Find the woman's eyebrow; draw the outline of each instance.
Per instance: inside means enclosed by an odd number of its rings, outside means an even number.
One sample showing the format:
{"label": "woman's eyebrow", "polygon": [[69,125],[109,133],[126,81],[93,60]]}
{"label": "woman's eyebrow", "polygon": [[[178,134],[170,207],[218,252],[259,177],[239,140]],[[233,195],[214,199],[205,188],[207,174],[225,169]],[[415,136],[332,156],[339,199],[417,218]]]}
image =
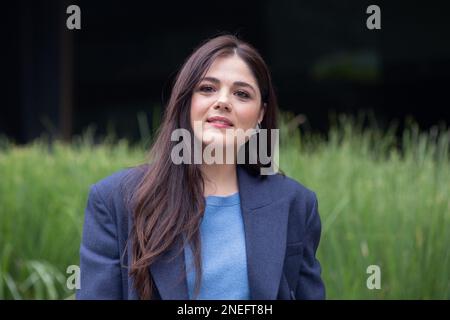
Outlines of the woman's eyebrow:
{"label": "woman's eyebrow", "polygon": [[[247,87],[251,89],[255,92],[256,92],[252,85],[249,84],[245,82],[241,81],[236,81],[232,84],[236,86]],[[201,80],[205,80],[210,81],[216,84],[220,84],[220,80],[214,77],[205,77]]]}

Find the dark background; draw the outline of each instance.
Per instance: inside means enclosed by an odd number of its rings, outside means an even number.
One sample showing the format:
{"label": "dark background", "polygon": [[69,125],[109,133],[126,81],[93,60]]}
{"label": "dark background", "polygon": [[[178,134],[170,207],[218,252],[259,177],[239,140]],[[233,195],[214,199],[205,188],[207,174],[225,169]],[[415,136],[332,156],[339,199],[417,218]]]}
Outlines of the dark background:
{"label": "dark background", "polygon": [[[2,22],[6,27],[3,54],[3,85],[5,95],[0,106],[0,133],[19,143],[25,143],[45,132],[68,140],[75,134],[81,134],[90,124],[95,124],[97,134],[101,135],[112,129],[120,136],[135,139],[139,138],[137,114],[144,112],[149,124],[167,100],[174,75],[185,59],[200,42],[221,32],[228,31],[253,44],[261,53],[271,69],[281,109],[306,116],[308,127],[318,131],[327,131],[329,112],[356,114],[359,110],[371,111],[383,125],[397,118],[400,124],[410,115],[426,130],[432,125],[450,121],[450,110],[448,100],[450,65],[450,6],[444,2],[406,1],[382,1],[308,0],[286,1],[272,0],[250,1],[157,1],[6,1],[2,6]],[[67,30],[66,25],[66,7],[75,3],[81,8],[81,30]],[[372,3],[381,7],[381,30],[369,30],[366,26],[366,9]]]}

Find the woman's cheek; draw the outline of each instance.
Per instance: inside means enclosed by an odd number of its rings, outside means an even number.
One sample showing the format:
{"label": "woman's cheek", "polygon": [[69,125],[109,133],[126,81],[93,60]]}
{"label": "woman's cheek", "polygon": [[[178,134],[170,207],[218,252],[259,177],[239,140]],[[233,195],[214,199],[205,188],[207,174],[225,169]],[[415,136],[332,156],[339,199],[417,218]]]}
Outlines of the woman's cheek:
{"label": "woman's cheek", "polygon": [[202,119],[202,106],[201,102],[197,99],[193,98],[191,104],[191,118],[193,121]]}
{"label": "woman's cheek", "polygon": [[209,102],[207,98],[199,97],[195,97],[192,99],[191,106],[191,114],[195,114],[197,117],[201,119],[202,118],[204,113],[207,111]]}
{"label": "woman's cheek", "polygon": [[258,119],[258,112],[254,110],[242,110],[237,114],[238,126],[240,128],[246,130],[252,128],[257,121]]}

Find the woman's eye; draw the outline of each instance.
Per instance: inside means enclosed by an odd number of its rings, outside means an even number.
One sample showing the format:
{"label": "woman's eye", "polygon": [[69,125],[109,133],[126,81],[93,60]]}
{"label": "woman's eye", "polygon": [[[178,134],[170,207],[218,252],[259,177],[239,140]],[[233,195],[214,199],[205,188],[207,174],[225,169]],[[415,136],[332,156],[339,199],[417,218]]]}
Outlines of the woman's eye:
{"label": "woman's eye", "polygon": [[247,92],[243,91],[238,91],[236,92],[239,97],[247,99],[251,97],[250,96]]}
{"label": "woman's eye", "polygon": [[211,92],[215,89],[213,87],[209,86],[201,86],[200,89],[200,91],[205,92]]}

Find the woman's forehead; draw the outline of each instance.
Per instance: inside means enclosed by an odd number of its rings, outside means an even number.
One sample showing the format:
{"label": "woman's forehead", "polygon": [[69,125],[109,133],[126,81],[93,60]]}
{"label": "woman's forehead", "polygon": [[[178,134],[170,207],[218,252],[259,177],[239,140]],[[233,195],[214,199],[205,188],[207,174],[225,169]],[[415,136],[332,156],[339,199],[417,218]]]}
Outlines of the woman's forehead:
{"label": "woman's forehead", "polygon": [[219,57],[215,59],[206,73],[205,77],[218,79],[221,82],[228,82],[232,83],[237,82],[246,82],[254,86],[257,86],[257,82],[251,70],[243,59],[236,55],[232,55],[234,56]]}

